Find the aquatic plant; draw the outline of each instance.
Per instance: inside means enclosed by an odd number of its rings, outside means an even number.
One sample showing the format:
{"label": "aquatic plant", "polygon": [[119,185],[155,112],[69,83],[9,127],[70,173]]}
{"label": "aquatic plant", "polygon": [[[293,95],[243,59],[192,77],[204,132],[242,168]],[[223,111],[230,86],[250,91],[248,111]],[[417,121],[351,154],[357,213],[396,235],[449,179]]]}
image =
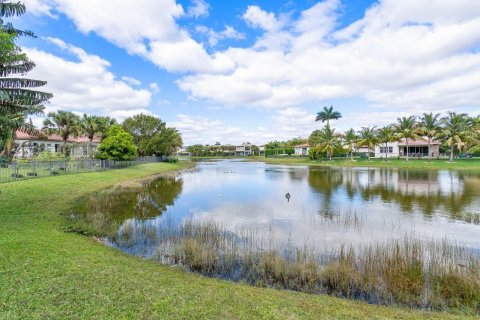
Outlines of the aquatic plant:
{"label": "aquatic plant", "polygon": [[312,293],[327,293],[335,296],[368,301],[372,303],[402,305],[418,308],[444,310],[452,308],[467,308],[480,313],[480,261],[461,246],[444,241],[440,244],[408,238],[355,247],[351,246],[342,246],[327,257],[318,255],[313,248],[306,246],[298,248],[288,243],[282,245],[259,231],[243,229],[238,234],[226,231],[219,222],[187,220],[173,229],[163,233],[164,227],[160,231],[160,240],[156,248],[154,258],[163,263],[180,265],[191,271],[198,272],[207,276],[239,281],[258,286],[286,289]]}

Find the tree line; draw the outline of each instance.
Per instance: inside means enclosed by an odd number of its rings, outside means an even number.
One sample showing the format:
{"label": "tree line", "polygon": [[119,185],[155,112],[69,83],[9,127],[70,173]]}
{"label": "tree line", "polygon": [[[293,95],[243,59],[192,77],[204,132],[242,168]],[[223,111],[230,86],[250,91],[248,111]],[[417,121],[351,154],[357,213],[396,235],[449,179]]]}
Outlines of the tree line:
{"label": "tree line", "polygon": [[[439,113],[424,113],[420,116],[413,115],[406,117],[398,117],[395,123],[383,127],[371,126],[363,127],[357,131],[352,128],[343,133],[338,132],[330,127],[329,120],[342,118],[341,114],[332,107],[325,107],[322,111],[317,113],[316,121],[326,122],[324,128],[313,131],[308,140],[311,147],[311,157],[317,157],[325,155],[330,159],[335,152],[348,152],[352,160],[354,151],[361,147],[368,147],[368,157],[370,157],[370,151],[374,151],[376,146],[387,148],[389,143],[404,141],[406,146],[406,161],[409,161],[409,143],[418,139],[426,139],[428,144],[429,156],[431,156],[431,146],[434,140],[440,142],[443,150],[449,154],[449,160],[453,161],[454,156],[460,152],[480,153],[480,116],[470,116],[466,113],[448,112],[443,116]],[[385,162],[388,156],[385,152]]]}
{"label": "tree line", "polygon": [[[61,137],[63,144],[61,150],[65,157],[70,151],[67,142],[71,137],[88,137],[87,153],[89,157],[102,159],[123,160],[131,160],[138,156],[149,156],[154,155],[161,156],[174,154],[182,145],[181,134],[174,128],[167,127],[165,122],[158,118],[153,116],[142,114],[135,115],[126,119],[119,125],[115,119],[105,116],[100,116],[84,114],[82,117],[70,111],[61,110],[48,113],[43,123],[43,128],[32,133],[41,139],[45,139],[49,135],[55,134]],[[92,148],[94,141],[100,141],[97,150]]]}

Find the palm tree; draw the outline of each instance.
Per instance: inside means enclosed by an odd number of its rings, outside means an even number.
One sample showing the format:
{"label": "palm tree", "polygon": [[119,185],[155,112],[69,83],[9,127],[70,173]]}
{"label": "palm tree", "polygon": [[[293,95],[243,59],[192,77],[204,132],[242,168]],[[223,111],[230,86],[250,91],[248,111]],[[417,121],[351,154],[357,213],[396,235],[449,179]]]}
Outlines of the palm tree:
{"label": "palm tree", "polygon": [[472,147],[479,146],[480,148],[480,115],[478,116],[469,118],[468,123],[468,129],[469,133],[467,137],[467,143],[468,141],[467,149],[471,148]]}
{"label": "palm tree", "polygon": [[353,153],[355,145],[358,139],[358,137],[354,129],[352,128],[345,133],[344,139],[344,143],[347,145],[347,149],[350,154],[351,159],[353,162]]}
{"label": "palm tree", "polygon": [[369,126],[367,127],[362,127],[362,128],[358,133],[358,139],[357,146],[361,147],[363,146],[367,146],[368,148],[368,160],[370,160],[370,150],[375,148],[378,142],[378,139],[375,132],[376,126],[371,127]]}
{"label": "palm tree", "polygon": [[416,116],[410,116],[408,117],[397,118],[397,124],[395,124],[395,130],[396,134],[399,139],[405,139],[406,145],[407,146],[406,161],[409,161],[409,139],[415,140],[421,138],[417,133],[418,131],[416,119]]}
{"label": "palm tree", "polygon": [[329,125],[326,125],[324,129],[320,131],[318,138],[319,138],[319,144],[315,147],[316,151],[322,152],[326,152],[329,159],[330,160],[332,160],[332,154],[333,154],[335,150],[337,150],[341,148],[341,144],[338,138],[338,136],[335,132],[335,129],[331,129]]}
{"label": "palm tree", "polygon": [[84,114],[82,119],[80,123],[81,131],[86,135],[89,140],[88,149],[88,154],[92,157],[91,146],[93,139],[97,136],[104,136],[111,125],[115,124],[115,120],[108,117],[99,116],[91,115]]}
{"label": "palm tree", "polygon": [[82,131],[81,125],[81,121],[80,117],[71,112],[60,110],[56,112],[51,112],[47,114],[47,119],[44,120],[44,128],[41,130],[48,134],[57,134],[62,137],[63,143],[63,152],[66,156],[67,152],[66,145],[67,141],[70,136],[78,136]]}
{"label": "palm tree", "polygon": [[0,117],[0,156],[4,156],[11,159],[14,146],[14,142],[16,135],[17,129],[27,133],[31,134],[37,131],[31,122],[26,122],[26,118],[24,113],[19,112],[19,113],[12,114],[7,117]]}
{"label": "palm tree", "polygon": [[439,135],[439,136],[445,140],[447,144],[450,148],[450,162],[454,161],[453,160],[454,150],[456,146],[458,150],[461,150],[465,143],[465,141],[469,134],[469,124],[468,117],[466,113],[462,113],[448,112],[446,117],[442,117],[441,121],[443,128]]}
{"label": "palm tree", "polygon": [[328,107],[324,106],[323,110],[320,112],[318,112],[316,117],[315,121],[318,121],[327,122],[327,126],[329,126],[329,120],[335,120],[341,118],[342,116],[340,112],[336,111],[333,110],[333,106]]}
{"label": "palm tree", "polygon": [[385,153],[385,157],[384,161],[387,162],[388,152],[388,143],[398,141],[398,139],[393,130],[391,126],[386,126],[377,130],[377,138],[379,143],[383,145]]}
{"label": "palm tree", "polygon": [[440,128],[441,130],[440,121],[440,115],[439,113],[435,114],[431,113],[423,113],[423,115],[420,120],[421,120],[420,125],[420,131],[422,135],[427,136],[428,140],[428,152],[430,158],[432,156],[431,147],[432,140],[438,135]]}

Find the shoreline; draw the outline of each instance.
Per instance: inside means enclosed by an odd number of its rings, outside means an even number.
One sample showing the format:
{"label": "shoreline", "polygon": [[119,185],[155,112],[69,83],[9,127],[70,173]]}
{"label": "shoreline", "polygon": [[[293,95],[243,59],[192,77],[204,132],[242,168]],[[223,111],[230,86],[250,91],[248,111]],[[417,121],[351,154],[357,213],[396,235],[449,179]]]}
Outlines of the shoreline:
{"label": "shoreline", "polygon": [[0,318],[10,319],[33,318],[71,318],[80,316],[85,319],[130,318],[187,318],[193,314],[203,319],[246,318],[318,318],[318,314],[337,319],[369,319],[373,317],[385,319],[475,319],[476,315],[453,312],[431,312],[399,307],[380,306],[322,295],[312,295],[288,291],[253,287],[243,284],[208,278],[126,254],[99,243],[92,237],[65,232],[61,229],[66,213],[75,200],[84,195],[122,184],[134,184],[159,174],[168,174],[185,168],[180,164],[149,164],[103,172],[50,177],[0,184],[0,198],[2,205],[0,212],[0,246],[7,259],[0,259],[3,280],[0,300],[9,302],[0,305]]}

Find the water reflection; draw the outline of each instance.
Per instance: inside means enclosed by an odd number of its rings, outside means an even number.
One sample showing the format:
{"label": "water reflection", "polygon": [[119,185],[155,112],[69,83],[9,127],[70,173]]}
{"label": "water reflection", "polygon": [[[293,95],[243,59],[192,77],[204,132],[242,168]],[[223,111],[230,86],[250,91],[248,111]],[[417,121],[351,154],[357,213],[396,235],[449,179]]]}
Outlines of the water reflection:
{"label": "water reflection", "polygon": [[[129,252],[144,255],[149,253],[147,237],[141,233],[166,223],[177,224],[187,218],[217,221],[232,233],[243,227],[270,233],[279,241],[302,245],[307,243],[320,252],[329,252],[344,244],[358,245],[375,242],[383,242],[408,236],[422,239],[437,240],[449,239],[472,248],[480,249],[480,175],[475,172],[403,170],[383,168],[316,168],[269,165],[261,163],[230,161],[199,163],[195,169],[184,173],[176,178],[163,178],[153,182],[140,191],[128,191],[114,195],[114,201],[103,198],[80,211],[104,211],[112,215],[107,221],[113,221],[116,234],[109,237],[111,244]],[[115,239],[125,239],[124,232],[128,232],[128,241],[119,242]],[[284,196],[288,193],[292,196],[288,199]]]}
{"label": "water reflection", "polygon": [[158,219],[166,211],[168,207],[173,205],[178,196],[181,194],[183,187],[183,182],[181,178],[177,177],[165,177],[145,184],[141,187],[129,187],[104,191],[89,195],[81,200],[72,208],[70,218],[71,229],[81,228],[84,224],[89,226],[89,232],[96,234],[106,234],[115,239],[116,235],[126,221],[135,220],[139,222],[154,219]]}

